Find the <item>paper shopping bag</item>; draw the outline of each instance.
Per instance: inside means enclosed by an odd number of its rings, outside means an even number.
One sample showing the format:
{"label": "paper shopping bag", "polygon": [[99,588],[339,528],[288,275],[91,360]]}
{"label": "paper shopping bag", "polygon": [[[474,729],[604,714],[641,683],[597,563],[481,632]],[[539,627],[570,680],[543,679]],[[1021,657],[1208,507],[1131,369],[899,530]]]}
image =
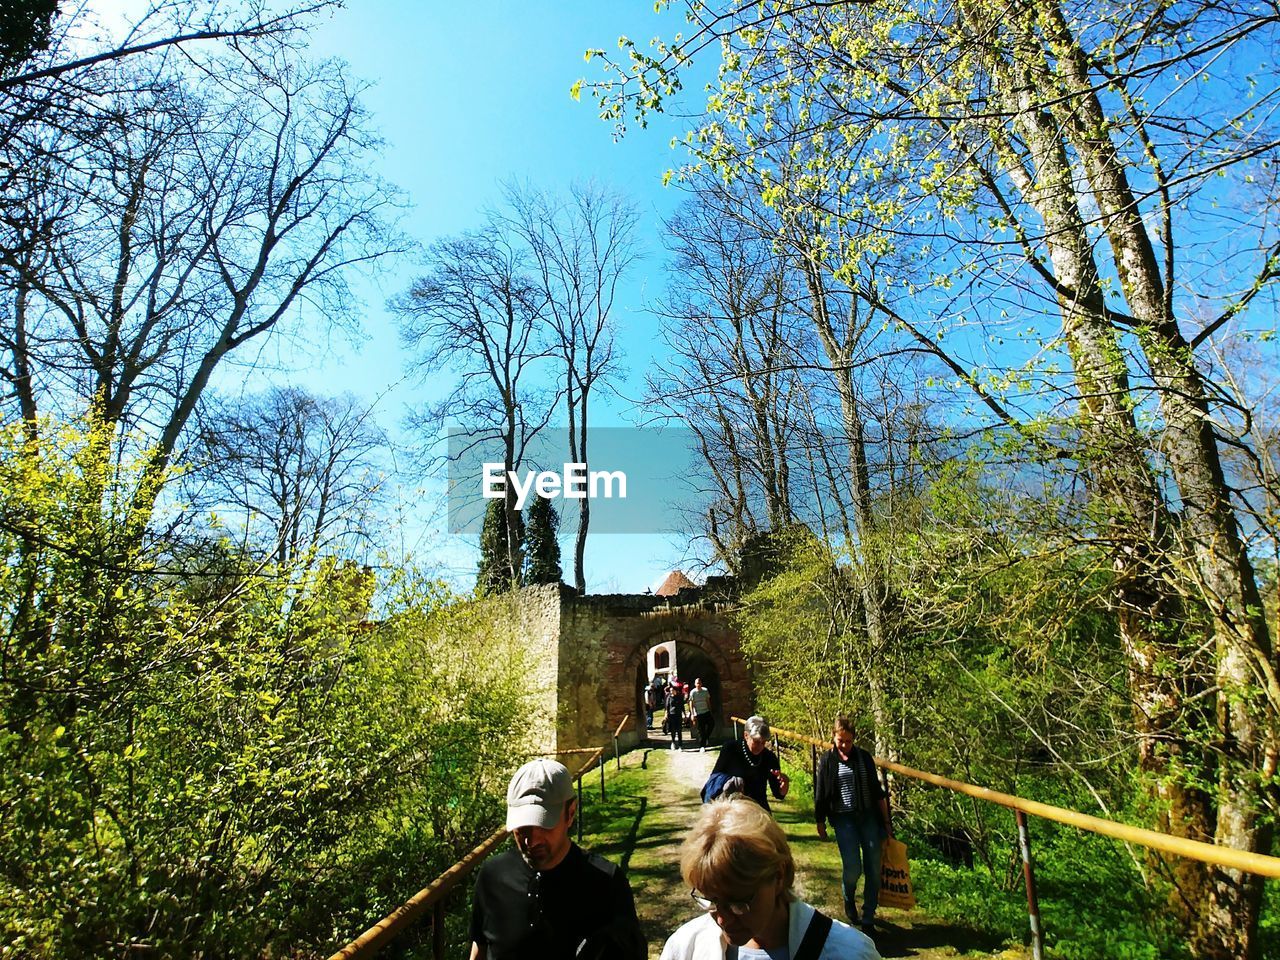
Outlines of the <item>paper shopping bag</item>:
{"label": "paper shopping bag", "polygon": [[906,845],[891,836],[885,840],[882,850],[881,863],[881,883],[878,900],[879,905],[901,909],[911,909],[915,907],[916,902],[911,883]]}

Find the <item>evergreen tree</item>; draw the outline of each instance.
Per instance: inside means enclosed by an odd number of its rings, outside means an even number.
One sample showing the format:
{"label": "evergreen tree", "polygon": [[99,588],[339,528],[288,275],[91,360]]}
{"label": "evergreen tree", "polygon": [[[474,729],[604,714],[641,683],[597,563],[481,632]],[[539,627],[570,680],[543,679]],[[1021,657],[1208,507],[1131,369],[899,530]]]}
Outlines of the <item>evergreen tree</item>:
{"label": "evergreen tree", "polygon": [[[513,568],[508,549],[506,516],[502,499],[491,500],[486,511],[481,533],[476,592],[482,595],[490,595],[505,592],[520,586],[521,579]],[[516,532],[518,541],[524,538],[523,521]]]}
{"label": "evergreen tree", "polygon": [[536,495],[527,510],[525,548],[526,564],[524,582],[530,584],[559,583],[562,578],[560,547],[557,538],[559,518],[549,499]]}

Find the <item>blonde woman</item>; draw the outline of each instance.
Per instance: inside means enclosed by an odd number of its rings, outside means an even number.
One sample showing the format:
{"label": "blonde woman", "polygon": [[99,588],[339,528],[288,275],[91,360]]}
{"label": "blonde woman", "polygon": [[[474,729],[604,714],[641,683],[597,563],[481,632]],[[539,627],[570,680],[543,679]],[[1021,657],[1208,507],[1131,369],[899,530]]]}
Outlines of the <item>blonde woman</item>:
{"label": "blonde woman", "polygon": [[830,919],[796,897],[792,890],[796,867],[784,833],[765,809],[742,795],[734,795],[705,805],[681,848],[681,871],[693,901],[705,913],[683,925],[666,941],[660,960],[880,960],[872,940],[848,925]]}

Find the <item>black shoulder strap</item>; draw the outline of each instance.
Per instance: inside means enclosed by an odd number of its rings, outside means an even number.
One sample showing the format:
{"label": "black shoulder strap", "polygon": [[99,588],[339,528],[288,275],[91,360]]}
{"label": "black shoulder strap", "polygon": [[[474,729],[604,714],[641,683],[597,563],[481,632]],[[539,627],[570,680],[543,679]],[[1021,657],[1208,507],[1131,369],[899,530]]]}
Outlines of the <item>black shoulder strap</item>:
{"label": "black shoulder strap", "polygon": [[818,960],[828,935],[833,925],[832,919],[815,909],[814,914],[799,945],[796,953],[792,960]]}
{"label": "black shoulder strap", "polygon": [[[815,909],[814,914],[798,947],[797,952],[791,960],[818,960],[825,944],[828,935],[833,925],[832,919],[819,911]],[[726,960],[737,960],[738,954],[738,949],[734,944],[729,944],[726,949]]]}

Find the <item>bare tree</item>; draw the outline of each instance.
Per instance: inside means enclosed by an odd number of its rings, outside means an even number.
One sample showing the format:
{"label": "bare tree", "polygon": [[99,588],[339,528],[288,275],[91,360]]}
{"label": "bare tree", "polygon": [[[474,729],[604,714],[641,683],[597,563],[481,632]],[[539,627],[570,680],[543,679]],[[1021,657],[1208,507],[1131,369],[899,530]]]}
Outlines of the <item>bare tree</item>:
{"label": "bare tree", "polygon": [[657,417],[674,417],[693,432],[712,482],[713,501],[705,518],[706,532],[719,559],[734,571],[742,544],[762,531],[781,528],[798,518],[792,506],[791,458],[795,455],[804,385],[801,370],[811,345],[794,304],[798,293],[794,274],[769,237],[739,215],[746,196],[732,194],[704,179],[690,200],[666,223],[667,243],[673,257],[667,300],[657,308],[664,318],[663,337],[672,355],[648,376],[646,404]]}
{"label": "bare tree", "polygon": [[[511,184],[505,189],[510,223],[529,248],[534,271],[544,293],[546,317],[554,333],[551,346],[562,366],[563,392],[567,415],[569,456],[573,462],[588,464],[589,412],[594,393],[617,372],[613,332],[616,321],[613,313],[620,281],[639,258],[636,209],[619,195],[595,183],[575,183],[563,199],[531,187]],[[584,555],[590,520],[590,499],[580,498],[574,553],[574,580],[577,591],[585,592]]]}
{"label": "bare tree", "polygon": [[[94,106],[96,125],[48,134],[65,145],[62,162],[48,165],[49,178],[33,185],[31,195],[43,201],[37,216],[15,221],[23,243],[0,266],[13,322],[7,326],[5,380],[22,416],[33,425],[38,411],[82,409],[87,402],[106,424],[143,434],[152,478],[163,474],[216,368],[231,354],[307,308],[338,319],[351,313],[347,270],[383,258],[398,246],[383,217],[395,205],[395,194],[364,171],[363,155],[375,144],[364,132],[356,94],[336,65],[305,66],[292,61],[288,50],[277,50],[272,71],[244,72],[232,62],[196,80],[172,74],[100,99]],[[157,487],[142,486],[135,505],[140,524],[149,519]]]}
{"label": "bare tree", "polygon": [[[428,272],[392,304],[401,317],[402,340],[413,353],[417,371],[424,380],[447,368],[460,376],[449,396],[414,415],[414,425],[431,438],[449,418],[464,426],[471,447],[495,440],[501,447],[504,472],[520,470],[528,447],[552,417],[557,399],[539,388],[538,376],[553,348],[543,338],[548,298],[542,286],[527,272],[526,253],[493,217],[478,231],[433,243],[427,254]],[[508,558],[512,572],[523,570],[520,513],[512,484],[506,483],[505,504]]]}
{"label": "bare tree", "polygon": [[293,387],[231,401],[217,399],[205,404],[189,459],[190,472],[184,479],[191,490],[191,501],[202,508],[242,519],[249,548],[267,553],[281,567],[324,553],[349,558],[370,542],[372,518],[381,500],[383,477],[379,456],[388,442],[368,411],[351,397],[319,398]]}
{"label": "bare tree", "polygon": [[276,12],[257,0],[232,6],[210,2],[176,3],[159,0],[150,4],[130,23],[123,36],[113,37],[99,30],[86,4],[72,13],[60,8],[64,0],[33,0],[22,6],[8,6],[0,17],[0,94],[23,96],[25,88],[47,81],[79,83],[79,77],[101,65],[181,47],[190,49],[213,41],[246,46],[258,40],[277,40],[298,34],[317,13],[338,5],[339,0],[318,0]]}

